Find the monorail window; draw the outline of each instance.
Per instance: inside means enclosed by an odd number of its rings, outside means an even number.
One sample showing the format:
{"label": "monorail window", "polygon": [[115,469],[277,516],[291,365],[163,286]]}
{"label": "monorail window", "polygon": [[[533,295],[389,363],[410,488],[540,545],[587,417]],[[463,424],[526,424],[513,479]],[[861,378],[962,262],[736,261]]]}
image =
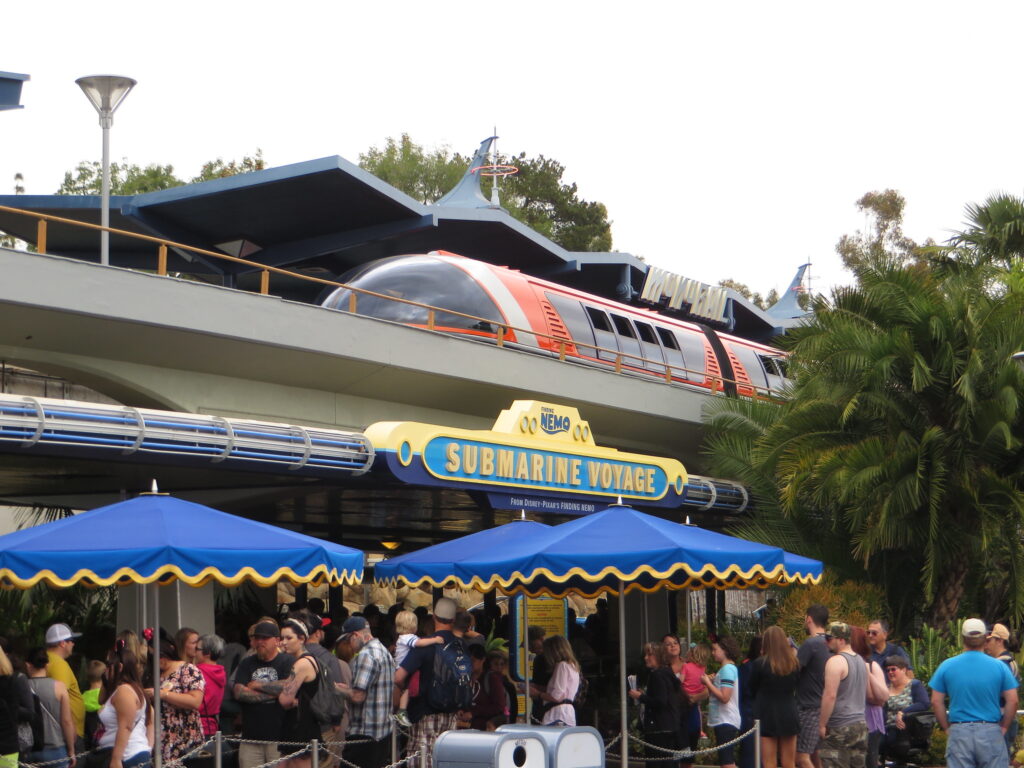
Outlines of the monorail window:
{"label": "monorail window", "polygon": [[658,340],[655,334],[652,326],[647,323],[636,321],[634,323],[641,340],[647,343],[653,344],[657,344]]}
{"label": "monorail window", "polygon": [[609,332],[613,332],[611,324],[605,312],[590,306],[585,306],[586,311],[595,330]]}
{"label": "monorail window", "polygon": [[617,332],[622,336],[628,338],[636,338],[636,334],[628,318],[618,315],[612,314],[611,316]]}
{"label": "monorail window", "polygon": [[427,256],[406,256],[379,260],[359,267],[343,276],[340,281],[359,289],[382,295],[376,296],[340,288],[332,293],[323,303],[324,307],[348,311],[351,297],[355,292],[357,314],[414,325],[428,325],[430,306],[449,311],[435,311],[434,324],[439,327],[465,329],[494,333],[504,321],[501,312],[488,295],[469,274],[452,264]]}
{"label": "monorail window", "polygon": [[679,350],[679,345],[674,335],[670,330],[660,327],[655,327],[661,340],[663,346],[668,349]]}
{"label": "monorail window", "polygon": [[[765,355],[758,355],[769,377],[775,376],[783,379],[787,378],[787,360],[784,358]],[[770,378],[768,383],[773,384]]]}
{"label": "monorail window", "polygon": [[585,345],[590,345],[582,354],[591,354],[595,339],[591,325],[587,320],[587,316],[583,310],[583,306],[579,300],[572,299],[549,292],[545,292],[545,296],[560,316],[573,340]]}

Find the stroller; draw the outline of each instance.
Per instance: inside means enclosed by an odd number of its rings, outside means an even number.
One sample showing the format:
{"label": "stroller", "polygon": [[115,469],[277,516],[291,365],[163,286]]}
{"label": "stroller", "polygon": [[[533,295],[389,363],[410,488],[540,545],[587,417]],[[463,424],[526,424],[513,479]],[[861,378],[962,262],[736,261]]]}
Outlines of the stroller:
{"label": "stroller", "polygon": [[903,731],[889,732],[882,746],[880,762],[882,766],[897,768],[920,765],[929,752],[931,735],[937,721],[932,711],[923,711],[907,715],[904,720],[906,727]]}

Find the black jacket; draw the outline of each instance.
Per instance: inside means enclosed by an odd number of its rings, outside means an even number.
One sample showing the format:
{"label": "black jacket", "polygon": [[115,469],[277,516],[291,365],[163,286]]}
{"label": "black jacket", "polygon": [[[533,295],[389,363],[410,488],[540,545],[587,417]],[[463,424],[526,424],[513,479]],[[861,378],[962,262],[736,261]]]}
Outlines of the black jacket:
{"label": "black jacket", "polygon": [[682,692],[680,682],[670,668],[660,667],[651,671],[646,689],[638,699],[644,706],[643,729],[645,733],[668,732],[677,732],[680,727],[683,705]]}

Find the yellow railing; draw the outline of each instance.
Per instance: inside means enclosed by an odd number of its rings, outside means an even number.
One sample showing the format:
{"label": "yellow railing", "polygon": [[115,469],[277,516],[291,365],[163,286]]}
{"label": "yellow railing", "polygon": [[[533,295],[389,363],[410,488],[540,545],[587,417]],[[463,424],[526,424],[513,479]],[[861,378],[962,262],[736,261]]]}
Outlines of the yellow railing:
{"label": "yellow railing", "polygon": [[338,310],[358,314],[358,295],[396,302],[427,310],[426,330],[437,331],[436,317],[439,312],[498,327],[495,336],[497,347],[504,347],[510,333],[525,333],[550,342],[553,351],[557,349],[559,362],[571,361],[567,352],[571,348],[593,351],[585,357],[621,374],[625,368],[631,372],[642,372],[668,383],[682,383],[709,389],[713,393],[724,391],[726,384],[734,384],[738,389],[751,392],[754,397],[778,399],[780,395],[771,389],[705,372],[690,369],[600,346],[517,327],[485,318],[354,287],[337,281],[321,278],[157,237],[46,214],[0,205],[0,211],[23,215],[37,219],[36,253],[47,254],[47,236],[49,222],[109,233],[151,243],[156,247],[156,275],[167,276],[168,247],[211,258],[251,267],[260,272],[259,294],[269,295],[271,273],[316,284],[350,290],[347,310]]}

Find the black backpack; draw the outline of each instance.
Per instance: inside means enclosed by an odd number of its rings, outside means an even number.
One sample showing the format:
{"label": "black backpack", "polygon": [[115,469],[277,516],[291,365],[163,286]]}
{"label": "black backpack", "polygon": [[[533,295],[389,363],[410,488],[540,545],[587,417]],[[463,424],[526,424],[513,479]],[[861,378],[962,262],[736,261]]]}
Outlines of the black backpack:
{"label": "black backpack", "polygon": [[340,720],[344,711],[344,700],[341,694],[329,680],[325,668],[310,654],[304,654],[304,658],[309,658],[316,668],[317,688],[309,700],[309,709],[315,720],[323,726]]}
{"label": "black backpack", "polygon": [[431,685],[427,693],[427,702],[432,710],[441,713],[448,713],[471,710],[473,701],[472,680],[472,662],[461,639],[454,638],[448,642],[434,647],[433,673]]}

